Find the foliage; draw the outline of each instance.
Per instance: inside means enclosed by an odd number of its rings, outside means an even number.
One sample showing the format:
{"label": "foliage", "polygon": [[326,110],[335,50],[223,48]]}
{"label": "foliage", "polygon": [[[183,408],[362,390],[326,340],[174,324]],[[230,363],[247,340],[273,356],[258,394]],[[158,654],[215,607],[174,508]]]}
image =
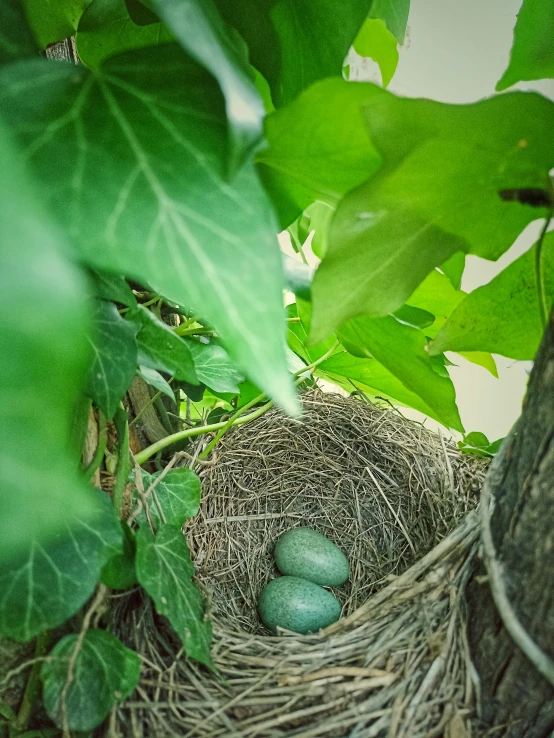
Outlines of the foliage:
{"label": "foliage", "polygon": [[[467,294],[461,288],[467,253],[497,260],[531,221],[551,217],[553,202],[549,171],[554,165],[554,104],[535,93],[512,92],[463,106],[401,98],[377,85],[347,82],[341,74],[349,48],[378,62],[385,87],[393,76],[408,22],[409,0],[265,0],[58,0],[7,0],[0,24],[0,208],[3,236],[0,390],[3,484],[0,493],[0,634],[25,641],[66,622],[84,606],[101,581],[113,590],[141,586],[181,639],[188,656],[211,668],[211,625],[180,526],[200,508],[200,480],[189,467],[163,467],[195,437],[216,433],[199,455],[202,460],[231,426],[250,422],[276,403],[292,415],[299,411],[294,388],[324,379],[347,391],[417,409],[452,430],[463,432],[444,351],[453,351],[496,374],[493,352],[519,359],[533,358],[554,293],[553,240],[549,233],[486,286]],[[91,731],[138,684],[138,658],[106,630],[101,617],[92,630],[86,614],[82,633],[71,623],[42,669],[45,710],[60,728]],[[547,0],[525,0],[517,22],[510,65],[497,87],[552,75],[552,10]],[[77,66],[42,58],[38,50],[73,34],[82,63]],[[459,444],[468,453],[493,455],[500,444],[472,431]],[[277,237],[280,227],[288,229],[298,258],[283,257]],[[89,485],[101,468],[112,475],[111,497]],[[89,428],[99,428],[96,451],[82,456]],[[310,244],[321,265],[306,264]]]}

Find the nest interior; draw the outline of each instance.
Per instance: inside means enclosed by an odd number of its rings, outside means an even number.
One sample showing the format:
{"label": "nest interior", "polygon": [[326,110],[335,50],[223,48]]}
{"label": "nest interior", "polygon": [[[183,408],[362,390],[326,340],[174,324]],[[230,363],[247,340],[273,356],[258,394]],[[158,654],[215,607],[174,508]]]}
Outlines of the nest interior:
{"label": "nest interior", "polygon": [[[201,587],[209,596],[213,628],[214,673],[188,659],[165,621],[157,616],[148,600],[119,595],[114,616],[115,630],[142,657],[141,683],[136,693],[112,714],[108,735],[155,736],[315,737],[418,738],[447,735],[470,736],[475,693],[466,635],[463,590],[471,572],[479,528],[473,511],[486,467],[486,461],[461,454],[455,446],[390,409],[380,408],[357,399],[311,391],[302,396],[304,415],[296,421],[275,410],[226,436],[209,462],[199,467],[203,494],[200,514],[187,525],[186,533]],[[350,560],[352,574],[348,585],[333,590],[343,604],[343,618],[323,632],[306,636],[269,634],[258,621],[256,602],[262,586],[276,575],[272,550],[281,532],[298,525],[312,526],[337,543]]]}

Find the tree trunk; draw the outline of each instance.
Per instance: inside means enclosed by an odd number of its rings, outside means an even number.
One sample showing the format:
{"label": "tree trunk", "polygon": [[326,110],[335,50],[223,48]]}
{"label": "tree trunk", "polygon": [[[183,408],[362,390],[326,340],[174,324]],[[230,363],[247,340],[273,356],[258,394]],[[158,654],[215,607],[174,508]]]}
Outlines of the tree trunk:
{"label": "tree trunk", "polygon": [[[488,475],[489,489],[494,500],[494,511],[491,517],[492,540],[502,575],[500,580],[512,609],[523,628],[547,658],[554,659],[554,323],[552,318],[535,361],[521,416],[492,465]],[[510,636],[505,625],[507,618],[500,615],[489,586],[491,567],[487,578],[483,565],[468,587],[470,647],[481,685],[482,719],[486,726],[496,727],[495,738],[549,738],[554,730],[554,687],[537,669]]]}

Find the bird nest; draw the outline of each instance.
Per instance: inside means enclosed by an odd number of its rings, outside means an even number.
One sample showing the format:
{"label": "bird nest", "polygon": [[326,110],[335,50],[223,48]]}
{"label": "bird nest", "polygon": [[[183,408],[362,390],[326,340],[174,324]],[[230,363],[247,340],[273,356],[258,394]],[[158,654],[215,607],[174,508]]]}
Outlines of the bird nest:
{"label": "bird nest", "polygon": [[[125,641],[142,655],[143,667],[139,690],[113,713],[109,733],[136,736],[260,737],[337,738],[343,736],[413,738],[467,734],[474,701],[473,673],[465,633],[464,590],[479,536],[474,510],[486,467],[485,460],[461,454],[454,445],[389,408],[384,409],[360,400],[311,391],[303,395],[303,416],[296,421],[273,409],[258,420],[226,434],[212,459],[200,467],[203,494],[200,514],[187,525],[186,533],[201,589],[206,593],[213,622],[213,673],[186,658],[168,625],[154,613],[146,598],[137,607],[122,597],[119,621]],[[314,527],[339,546],[351,564],[350,582],[334,590],[343,607],[341,620],[315,635],[270,634],[259,621],[255,605],[262,587],[277,574],[273,557],[274,544],[284,531],[298,525]]]}

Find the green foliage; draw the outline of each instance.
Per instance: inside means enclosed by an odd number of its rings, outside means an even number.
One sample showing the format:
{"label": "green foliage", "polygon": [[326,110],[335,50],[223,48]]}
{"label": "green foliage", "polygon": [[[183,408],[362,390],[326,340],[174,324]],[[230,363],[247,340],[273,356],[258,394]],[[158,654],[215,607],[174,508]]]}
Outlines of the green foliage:
{"label": "green foliage", "polygon": [[77,28],[81,16],[86,7],[90,4],[91,0],[57,0],[53,3],[49,0],[22,0],[31,26],[41,47],[45,48],[72,35]]}
{"label": "green foliage", "polygon": [[160,373],[154,369],[142,365],[137,372],[140,377],[148,384],[171,399],[174,400],[174,393],[170,385]]}
{"label": "green foliage", "polygon": [[396,38],[400,45],[404,43],[410,7],[410,0],[373,0],[369,16],[371,18],[377,18],[384,21],[388,29]]}
{"label": "green foliage", "polygon": [[[44,705],[49,716],[60,728],[64,726],[64,707],[66,718],[65,726],[70,730],[91,731],[101,723],[115,704],[128,697],[138,684],[140,675],[140,660],[137,654],[124,646],[116,637],[102,630],[90,630],[84,636],[82,643],[78,644],[79,635],[67,635],[58,642],[51,652],[50,659],[44,663],[41,673],[44,684]],[[67,688],[70,665],[73,659],[71,680]]]}
{"label": "green foliage", "polygon": [[455,289],[460,289],[462,277],[465,267],[466,255],[462,252],[457,252],[440,266],[441,271],[446,275]]}
{"label": "green foliage", "polygon": [[75,517],[49,542],[42,544],[34,541],[25,554],[0,565],[0,634],[21,641],[28,641],[42,631],[58,626],[78,611],[92,594],[104,565],[113,555],[121,551],[123,543],[122,532],[109,498],[99,490],[90,490],[90,494],[98,504],[96,514],[85,519]]}
{"label": "green foliage", "polygon": [[135,307],[137,302],[130,287],[122,276],[114,275],[108,273],[91,270],[91,275],[94,283],[95,293],[98,298],[119,303],[128,307]]}
{"label": "green foliage", "polygon": [[121,526],[123,533],[123,546],[122,551],[115,554],[109,559],[102,569],[100,578],[101,582],[111,589],[120,590],[124,590],[130,588],[137,582],[135,568],[135,557],[136,547],[135,534],[126,523],[121,522]]}
{"label": "green foliage", "polygon": [[483,433],[477,432],[473,432],[464,436],[463,440],[458,443],[458,447],[465,453],[478,456],[489,457],[494,456],[498,451],[504,439],[503,438],[491,443]]}
{"label": "green foliage", "polygon": [[212,663],[210,652],[211,630],[211,622],[204,617],[204,607],[200,593],[192,581],[194,569],[185,540],[179,528],[170,524],[162,526],[155,537],[145,528],[140,529],[137,536],[137,549],[136,568],[138,580],[154,601],[157,611],[167,617],[181,640],[187,655],[211,667]]}
{"label": "green foliage", "polygon": [[353,43],[353,47],[360,56],[372,58],[378,65],[381,72],[383,87],[387,87],[395,72],[399,59],[396,40],[383,21],[379,19],[367,18]]}
{"label": "green foliage", "polygon": [[[150,518],[158,528],[162,523],[160,509],[163,513],[165,522],[180,528],[186,520],[196,515],[198,511],[200,502],[200,480],[194,472],[187,468],[170,469],[159,482],[156,481],[162,472],[151,475],[142,470],[142,484],[146,493],[151,485],[155,485],[152,492],[147,499]],[[141,525],[147,525],[148,521],[145,511],[142,510],[136,518]]]}
{"label": "green foliage", "polygon": [[28,24],[24,6],[20,0],[4,0],[0,20],[0,63],[11,61],[38,53],[38,49],[34,37]]}
{"label": "green foliage", "polygon": [[554,35],[554,4],[548,0],[524,0],[518,15],[514,33],[514,41],[511,53],[509,65],[495,88],[499,91],[503,90],[520,81],[554,77],[554,46],[552,42]]}
{"label": "green foliage", "polygon": [[205,343],[191,339],[185,339],[186,345],[192,356],[197,379],[216,392],[239,393],[238,383],[242,378],[237,369],[236,365],[231,359],[223,347],[213,342]]}

